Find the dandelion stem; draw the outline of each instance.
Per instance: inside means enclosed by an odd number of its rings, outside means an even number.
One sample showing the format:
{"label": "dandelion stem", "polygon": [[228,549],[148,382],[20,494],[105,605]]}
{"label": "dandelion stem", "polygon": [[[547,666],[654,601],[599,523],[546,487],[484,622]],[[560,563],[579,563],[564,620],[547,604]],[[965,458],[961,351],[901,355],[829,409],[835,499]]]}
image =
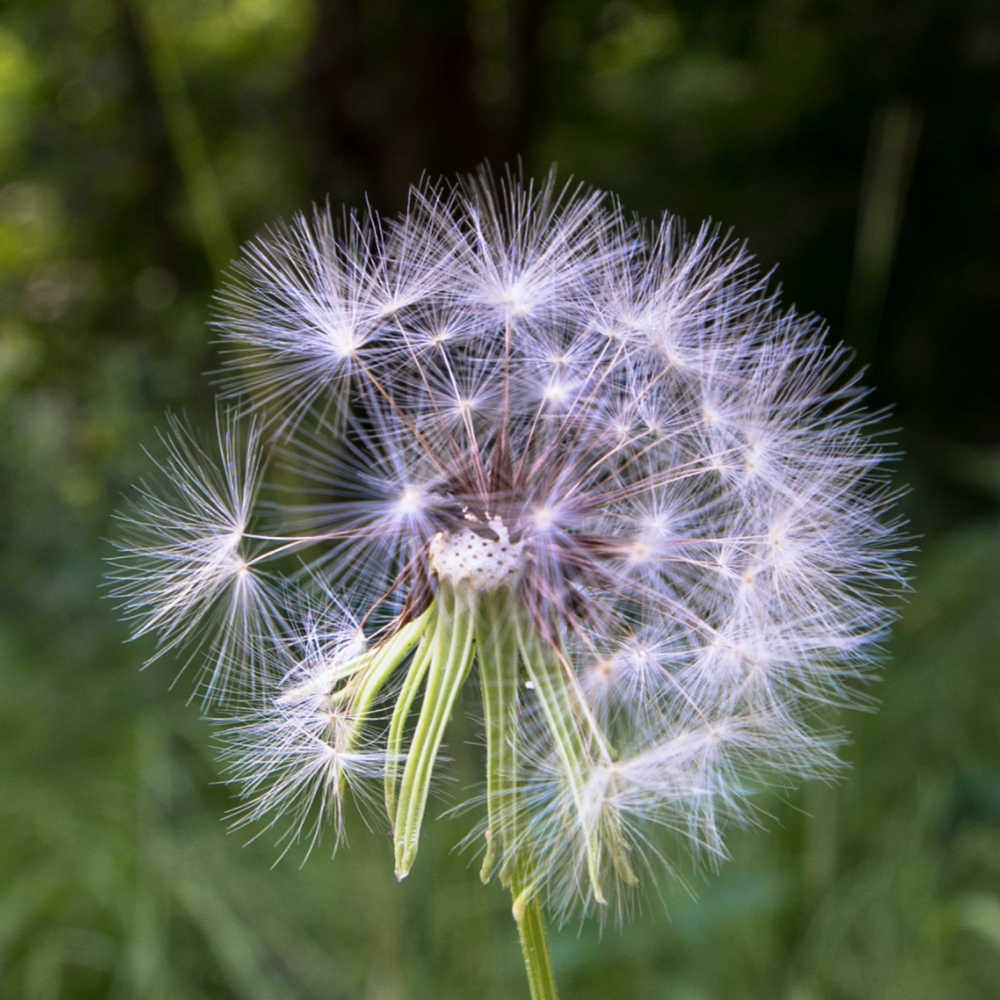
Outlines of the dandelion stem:
{"label": "dandelion stem", "polygon": [[517,926],[525,969],[529,985],[531,1000],[557,1000],[557,991],[550,956],[547,936],[540,904],[530,885],[517,891],[512,885],[514,900],[512,911]]}

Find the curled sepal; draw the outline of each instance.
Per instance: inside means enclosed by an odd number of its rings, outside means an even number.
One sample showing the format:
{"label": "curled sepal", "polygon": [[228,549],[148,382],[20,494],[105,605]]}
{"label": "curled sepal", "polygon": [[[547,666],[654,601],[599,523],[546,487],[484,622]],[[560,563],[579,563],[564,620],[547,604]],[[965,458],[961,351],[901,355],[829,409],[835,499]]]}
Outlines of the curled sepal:
{"label": "curled sepal", "polygon": [[331,824],[337,842],[343,836],[343,806],[349,790],[364,802],[371,797],[370,783],[382,777],[388,759],[373,730],[383,689],[423,635],[432,617],[426,613],[403,626],[385,640],[368,648],[355,623],[351,623],[356,635],[333,650],[317,640],[311,625],[305,628],[305,655],[287,671],[284,683],[276,687],[260,705],[252,701],[244,711],[227,718],[219,736],[228,762],[229,775],[245,802],[231,812],[236,827],[264,820],[268,830],[284,815],[292,818],[279,840],[285,851],[298,840],[307,838],[309,849],[318,841],[324,824]]}
{"label": "curled sepal", "polygon": [[[629,847],[621,826],[602,817],[602,822],[594,822],[595,809],[588,785],[595,766],[611,764],[614,754],[604,735],[586,705],[573,673],[561,659],[557,649],[545,641],[527,619],[522,616],[517,619],[517,642],[527,675],[537,698],[538,710],[544,719],[560,779],[566,790],[567,823],[580,834],[582,860],[591,896],[596,903],[605,904],[607,900],[602,887],[604,870],[609,862],[617,877],[627,885],[638,883],[628,859]],[[515,857],[523,851],[532,852],[531,832],[525,832],[511,848]]]}
{"label": "curled sepal", "polygon": [[[486,803],[487,807],[486,850],[479,875],[484,884],[493,877],[505,845],[516,841],[516,811],[510,808],[516,794],[517,777],[517,689],[520,669],[513,603],[516,599],[510,588],[503,588],[480,597],[476,618],[476,642],[486,741]],[[508,883],[507,872],[501,871],[501,882]]]}
{"label": "curled sepal", "polygon": [[469,592],[460,592],[442,581],[436,598],[438,606],[431,658],[427,671],[423,704],[411,742],[401,783],[394,827],[396,877],[401,880],[408,874],[415,859],[433,769],[445,728],[458,694],[471,668],[473,657],[473,630],[474,596]]}
{"label": "curled sepal", "polygon": [[420,642],[398,694],[390,723],[386,744],[387,758],[384,780],[384,795],[386,812],[391,825],[395,825],[399,764],[403,758],[403,744],[405,725],[414,700],[419,692],[433,656],[437,631],[436,624],[436,604],[432,604],[425,613],[426,625],[422,633]]}
{"label": "curled sepal", "polygon": [[[349,714],[354,721],[354,727],[345,741],[345,749],[350,750],[363,738],[362,728],[368,722],[378,697],[394,673],[418,643],[425,632],[432,617],[428,611],[419,617],[409,622],[372,651],[363,667],[356,672],[349,683],[330,697],[331,704],[347,703]],[[396,764],[397,757],[387,751],[386,758],[387,767],[390,759]]]}

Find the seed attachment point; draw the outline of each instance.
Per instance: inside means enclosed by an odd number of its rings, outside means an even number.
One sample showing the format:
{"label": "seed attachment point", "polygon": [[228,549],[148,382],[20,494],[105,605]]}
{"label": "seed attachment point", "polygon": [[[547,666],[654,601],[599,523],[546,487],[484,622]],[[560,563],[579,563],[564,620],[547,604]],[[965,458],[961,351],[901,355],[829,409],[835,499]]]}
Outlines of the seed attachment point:
{"label": "seed attachment point", "polygon": [[440,532],[432,538],[429,547],[429,559],[431,567],[439,579],[451,583],[454,587],[465,586],[476,592],[487,591],[507,582],[519,572],[521,567],[523,542],[511,542],[507,528],[497,515],[486,522],[496,538],[490,538],[470,527],[450,532]]}

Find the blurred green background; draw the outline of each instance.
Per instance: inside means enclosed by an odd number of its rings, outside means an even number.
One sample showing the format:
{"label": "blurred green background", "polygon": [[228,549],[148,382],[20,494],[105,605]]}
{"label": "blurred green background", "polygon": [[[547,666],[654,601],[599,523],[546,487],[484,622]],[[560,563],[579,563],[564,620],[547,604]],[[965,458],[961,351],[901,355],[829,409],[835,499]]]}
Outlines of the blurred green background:
{"label": "blurred green background", "polygon": [[[554,935],[554,958],[565,998],[991,998],[1000,984],[1000,517],[1000,419],[996,322],[1000,300],[1000,19],[994,2],[825,3],[806,0],[627,2],[584,0],[344,0],[8,0],[0,15],[0,681],[0,996],[15,998],[498,998],[525,994],[507,897],[451,851],[462,823],[431,824],[414,875],[395,884],[387,836],[357,826],[344,853],[279,863],[269,842],[245,846],[220,820],[228,804],[205,725],[162,663],[147,671],[99,591],[111,511],[147,463],[142,451],[168,407],[208,418],[215,356],[205,324],[212,287],[236,245],[268,222],[325,197],[397,210],[420,171],[451,173],[522,154],[529,172],[550,164],[622,195],[627,206],[651,215],[666,207],[694,222],[709,214],[735,227],[782,282],[786,300],[823,314],[869,367],[877,404],[895,402],[911,492],[905,505],[922,547],[882,684],[879,713],[850,718],[852,773],[837,787],[809,786],[771,802],[768,829],[733,833],[733,861],[690,894],[668,883],[624,931],[571,926]],[[472,750],[456,763],[459,789],[477,774]]]}

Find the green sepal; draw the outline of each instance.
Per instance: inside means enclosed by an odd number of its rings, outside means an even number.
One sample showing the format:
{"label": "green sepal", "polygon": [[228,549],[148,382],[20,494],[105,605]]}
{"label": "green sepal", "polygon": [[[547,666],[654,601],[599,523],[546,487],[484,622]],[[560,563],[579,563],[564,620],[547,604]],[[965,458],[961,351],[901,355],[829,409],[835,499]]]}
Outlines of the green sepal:
{"label": "green sepal", "polygon": [[[519,657],[514,620],[514,596],[507,587],[481,596],[476,617],[476,644],[486,736],[487,808],[486,849],[479,876],[484,884],[491,879],[499,861],[516,843],[517,733],[517,689],[519,673]],[[500,880],[506,882],[503,871]]]}
{"label": "green sepal", "polygon": [[429,620],[395,703],[387,737],[384,785],[385,808],[391,827],[395,826],[398,772],[403,753],[403,740],[406,722],[413,703],[419,691],[431,661],[437,639],[437,601],[428,608]]}
{"label": "green sepal", "polygon": [[613,817],[605,817],[596,825],[590,819],[591,811],[586,800],[586,784],[593,767],[612,763],[612,750],[586,703],[575,676],[553,647],[542,640],[537,630],[523,615],[518,620],[517,641],[527,674],[533,685],[568,786],[579,821],[583,827],[583,845],[587,874],[594,900],[601,905],[607,903],[602,886],[603,857],[608,852],[612,866],[626,883],[634,885],[637,881],[628,860],[628,845],[620,825]]}
{"label": "green sepal", "polygon": [[396,875],[399,880],[407,876],[416,856],[433,768],[445,729],[458,694],[470,671],[473,659],[473,623],[475,594],[457,591],[442,581],[437,595],[438,610],[432,653],[420,715],[412,738],[402,779],[394,826]]}

